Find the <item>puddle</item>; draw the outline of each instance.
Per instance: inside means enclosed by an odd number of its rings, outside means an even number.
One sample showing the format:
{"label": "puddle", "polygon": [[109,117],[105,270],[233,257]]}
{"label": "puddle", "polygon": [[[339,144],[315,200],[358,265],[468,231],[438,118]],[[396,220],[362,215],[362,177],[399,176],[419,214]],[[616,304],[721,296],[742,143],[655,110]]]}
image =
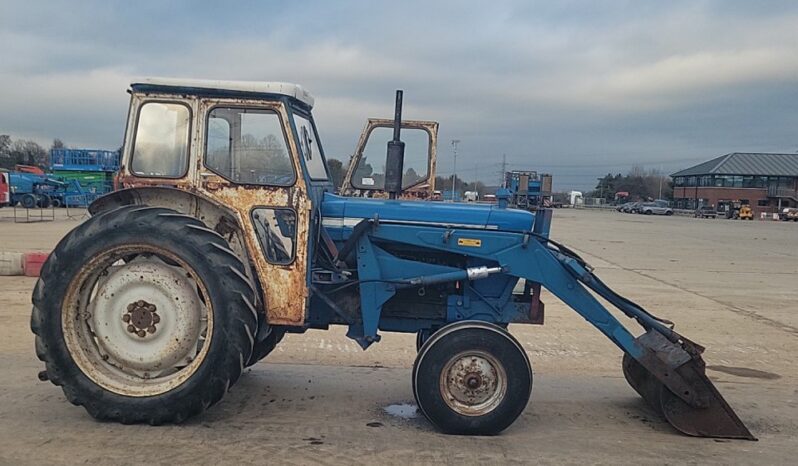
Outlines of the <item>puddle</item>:
{"label": "puddle", "polygon": [[402,404],[395,404],[387,406],[383,408],[386,413],[392,416],[398,417],[404,419],[412,419],[417,417],[418,413],[417,405],[412,404],[404,403]]}
{"label": "puddle", "polygon": [[705,368],[712,370],[729,374],[741,377],[765,379],[772,380],[779,379],[781,376],[777,374],[764,371],[741,367],[726,366],[718,365],[709,365]]}

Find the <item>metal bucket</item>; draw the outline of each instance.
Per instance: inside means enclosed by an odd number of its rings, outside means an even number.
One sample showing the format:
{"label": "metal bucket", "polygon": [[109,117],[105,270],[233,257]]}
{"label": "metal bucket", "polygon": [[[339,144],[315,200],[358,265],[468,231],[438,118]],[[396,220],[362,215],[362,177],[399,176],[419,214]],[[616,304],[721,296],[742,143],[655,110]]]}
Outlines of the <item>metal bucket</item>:
{"label": "metal bucket", "polygon": [[[682,396],[677,395],[649,370],[626,353],[623,358],[623,372],[627,381],[653,409],[677,430],[690,436],[737,439],[756,440],[706,375],[704,362],[700,355],[693,355],[690,360],[670,372],[671,377],[678,376],[684,383],[680,388]],[[684,398],[691,399],[690,404]]]}

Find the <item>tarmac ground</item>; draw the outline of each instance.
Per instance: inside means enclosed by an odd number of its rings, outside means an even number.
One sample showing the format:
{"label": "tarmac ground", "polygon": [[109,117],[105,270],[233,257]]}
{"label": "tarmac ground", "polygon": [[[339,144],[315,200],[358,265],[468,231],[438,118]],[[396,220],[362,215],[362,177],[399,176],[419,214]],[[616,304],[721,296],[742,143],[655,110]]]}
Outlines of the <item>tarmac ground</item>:
{"label": "tarmac ground", "polygon": [[[383,334],[383,341],[364,351],[345,337],[343,328],[287,336],[271,355],[250,369],[219,404],[183,424],[157,427],[96,422],[83,409],[69,404],[60,389],[35,377],[44,365],[37,360],[29,327],[30,295],[36,279],[24,277],[0,277],[0,325],[7,331],[0,341],[0,464],[92,463],[97,464],[221,464],[277,462],[281,464],[399,463],[490,464],[518,463],[559,464],[792,464],[798,449],[798,223],[660,217],[561,208],[554,213],[552,237],[582,254],[606,283],[658,315],[675,321],[679,332],[706,347],[707,373],[759,442],[686,438],[657,417],[626,383],[621,373],[619,349],[552,295],[546,295],[546,325],[510,327],[528,352],[535,372],[532,399],[521,417],[501,435],[490,437],[443,436],[414,411],[410,374],[415,354],[414,335]],[[51,250],[60,238],[85,217],[81,211],[59,209],[53,222],[15,223],[10,209],[0,209],[0,251]],[[621,316],[620,320],[634,329],[634,322]]]}

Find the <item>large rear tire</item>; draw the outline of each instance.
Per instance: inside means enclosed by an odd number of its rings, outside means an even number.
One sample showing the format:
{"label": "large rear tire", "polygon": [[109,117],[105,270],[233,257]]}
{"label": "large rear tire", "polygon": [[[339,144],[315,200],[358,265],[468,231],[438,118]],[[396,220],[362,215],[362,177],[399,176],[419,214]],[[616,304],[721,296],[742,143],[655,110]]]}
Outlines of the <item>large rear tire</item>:
{"label": "large rear tire", "polygon": [[271,353],[282,340],[285,334],[285,329],[273,326],[269,326],[266,321],[264,312],[258,313],[258,329],[255,335],[253,349],[250,357],[246,364],[246,367],[251,366],[263,359]]}
{"label": "large rear tire", "polygon": [[254,307],[255,291],[245,274],[244,266],[222,237],[196,219],[165,208],[142,206],[126,206],[97,215],[70,232],[57,246],[44,265],[33,294],[32,330],[36,335],[36,354],[46,365],[46,376],[54,384],[62,387],[68,401],[84,407],[94,418],[125,423],[151,423],[180,422],[218,402],[239,377],[246,361],[250,358],[257,321]]}

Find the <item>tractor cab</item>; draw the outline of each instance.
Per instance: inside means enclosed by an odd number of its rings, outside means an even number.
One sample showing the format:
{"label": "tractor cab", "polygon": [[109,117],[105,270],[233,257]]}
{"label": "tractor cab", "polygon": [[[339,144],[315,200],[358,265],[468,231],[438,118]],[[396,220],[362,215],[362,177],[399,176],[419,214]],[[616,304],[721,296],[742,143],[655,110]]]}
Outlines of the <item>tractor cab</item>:
{"label": "tractor cab", "polygon": [[262,299],[269,311],[269,322],[300,325],[305,321],[306,299],[306,274],[313,245],[309,242],[311,222],[319,223],[318,210],[324,192],[333,189],[327,169],[323,151],[311,113],[314,99],[305,89],[295,84],[164,79],[147,79],[130,85],[131,100],[119,182],[122,187],[135,189],[138,196],[156,195],[176,203],[195,203],[206,212],[215,230],[230,235],[238,252],[251,251],[251,273],[257,276],[262,287]]}

